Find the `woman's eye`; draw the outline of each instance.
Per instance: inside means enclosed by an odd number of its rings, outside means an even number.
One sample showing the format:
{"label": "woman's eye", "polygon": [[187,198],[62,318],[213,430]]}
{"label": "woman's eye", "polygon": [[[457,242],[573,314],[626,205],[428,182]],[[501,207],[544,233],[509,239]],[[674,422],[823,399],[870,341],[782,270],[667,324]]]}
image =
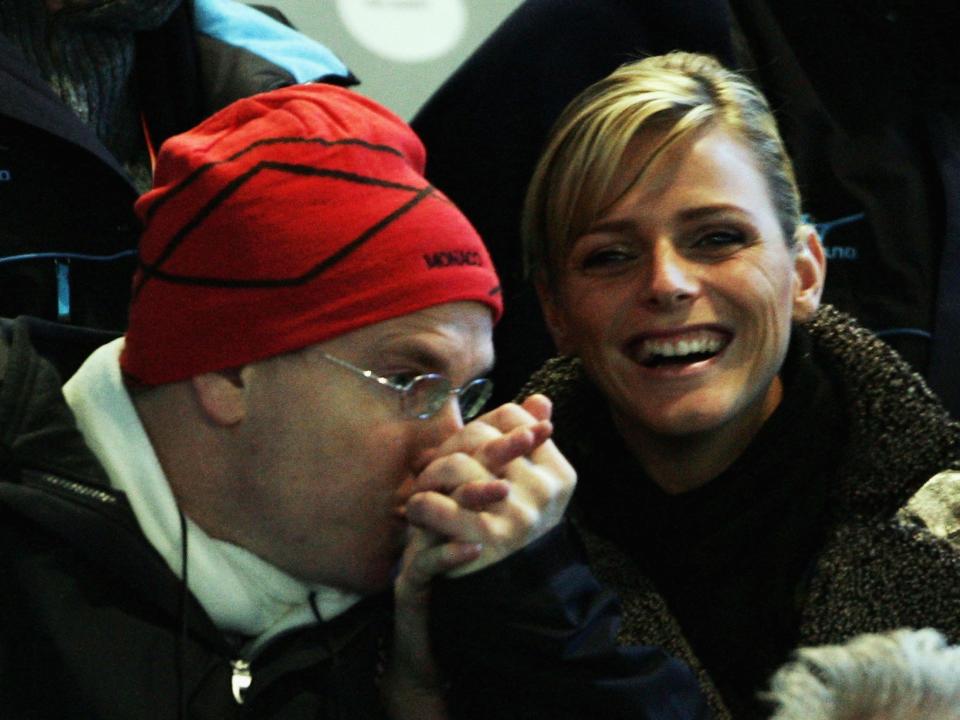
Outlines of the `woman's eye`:
{"label": "woman's eye", "polygon": [[598,269],[608,267],[613,267],[631,261],[635,257],[630,253],[621,249],[603,249],[588,254],[581,262],[581,266],[585,269]]}
{"label": "woman's eye", "polygon": [[693,246],[709,250],[728,248],[732,246],[739,246],[745,242],[745,236],[743,232],[732,230],[725,230],[723,231],[714,231],[700,235],[695,242]]}

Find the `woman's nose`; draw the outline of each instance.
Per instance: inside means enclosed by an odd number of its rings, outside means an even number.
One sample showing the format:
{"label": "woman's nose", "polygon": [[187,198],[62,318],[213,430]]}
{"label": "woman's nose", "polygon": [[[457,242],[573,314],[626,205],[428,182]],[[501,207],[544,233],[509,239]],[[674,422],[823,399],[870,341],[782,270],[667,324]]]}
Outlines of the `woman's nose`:
{"label": "woman's nose", "polygon": [[643,289],[644,302],[648,305],[659,307],[668,307],[691,300],[697,295],[698,281],[691,265],[672,245],[654,248],[649,259],[647,280]]}

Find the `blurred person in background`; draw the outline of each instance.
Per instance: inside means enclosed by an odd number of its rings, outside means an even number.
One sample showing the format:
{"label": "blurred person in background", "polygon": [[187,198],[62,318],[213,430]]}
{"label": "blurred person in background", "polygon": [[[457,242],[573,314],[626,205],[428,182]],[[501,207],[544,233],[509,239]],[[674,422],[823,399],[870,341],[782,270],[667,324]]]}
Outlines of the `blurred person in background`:
{"label": "blurred person in background", "polygon": [[[120,331],[124,330],[140,224],[132,209],[138,195],[150,188],[156,151],[168,137],[187,130],[236,99],[283,86],[313,81],[349,86],[357,82],[343,62],[321,44],[291,29],[281,14],[266,8],[256,9],[235,0],[4,0],[0,5],[0,317],[24,314],[83,327]],[[63,329],[52,325],[47,331],[54,336]]]}

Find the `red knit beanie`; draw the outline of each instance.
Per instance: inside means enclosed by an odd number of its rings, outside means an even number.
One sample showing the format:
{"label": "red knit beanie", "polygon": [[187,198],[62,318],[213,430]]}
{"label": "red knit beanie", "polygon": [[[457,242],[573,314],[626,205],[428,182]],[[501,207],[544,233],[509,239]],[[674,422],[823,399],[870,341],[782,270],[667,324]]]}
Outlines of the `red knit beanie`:
{"label": "red knit beanie", "polygon": [[158,157],[153,188],[139,199],[135,208],[144,225],[121,367],[133,380],[150,385],[168,383],[211,371],[234,367],[320,342],[354,329],[444,303],[469,300],[488,305],[496,321],[503,311],[499,283],[487,252],[473,227],[451,202],[422,178],[426,152],[412,130],[393,113],[357,93],[330,85],[312,84],[285,88],[235,102],[190,131],[164,142]]}

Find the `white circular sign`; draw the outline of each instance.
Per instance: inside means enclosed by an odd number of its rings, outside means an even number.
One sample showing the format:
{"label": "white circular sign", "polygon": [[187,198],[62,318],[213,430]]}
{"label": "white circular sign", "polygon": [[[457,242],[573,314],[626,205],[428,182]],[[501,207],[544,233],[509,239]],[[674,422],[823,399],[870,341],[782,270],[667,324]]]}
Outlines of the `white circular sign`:
{"label": "white circular sign", "polygon": [[467,24],[467,12],[464,0],[337,0],[337,8],[343,23],[356,40],[367,49],[389,60],[412,63],[434,59],[451,51],[462,40]]}

